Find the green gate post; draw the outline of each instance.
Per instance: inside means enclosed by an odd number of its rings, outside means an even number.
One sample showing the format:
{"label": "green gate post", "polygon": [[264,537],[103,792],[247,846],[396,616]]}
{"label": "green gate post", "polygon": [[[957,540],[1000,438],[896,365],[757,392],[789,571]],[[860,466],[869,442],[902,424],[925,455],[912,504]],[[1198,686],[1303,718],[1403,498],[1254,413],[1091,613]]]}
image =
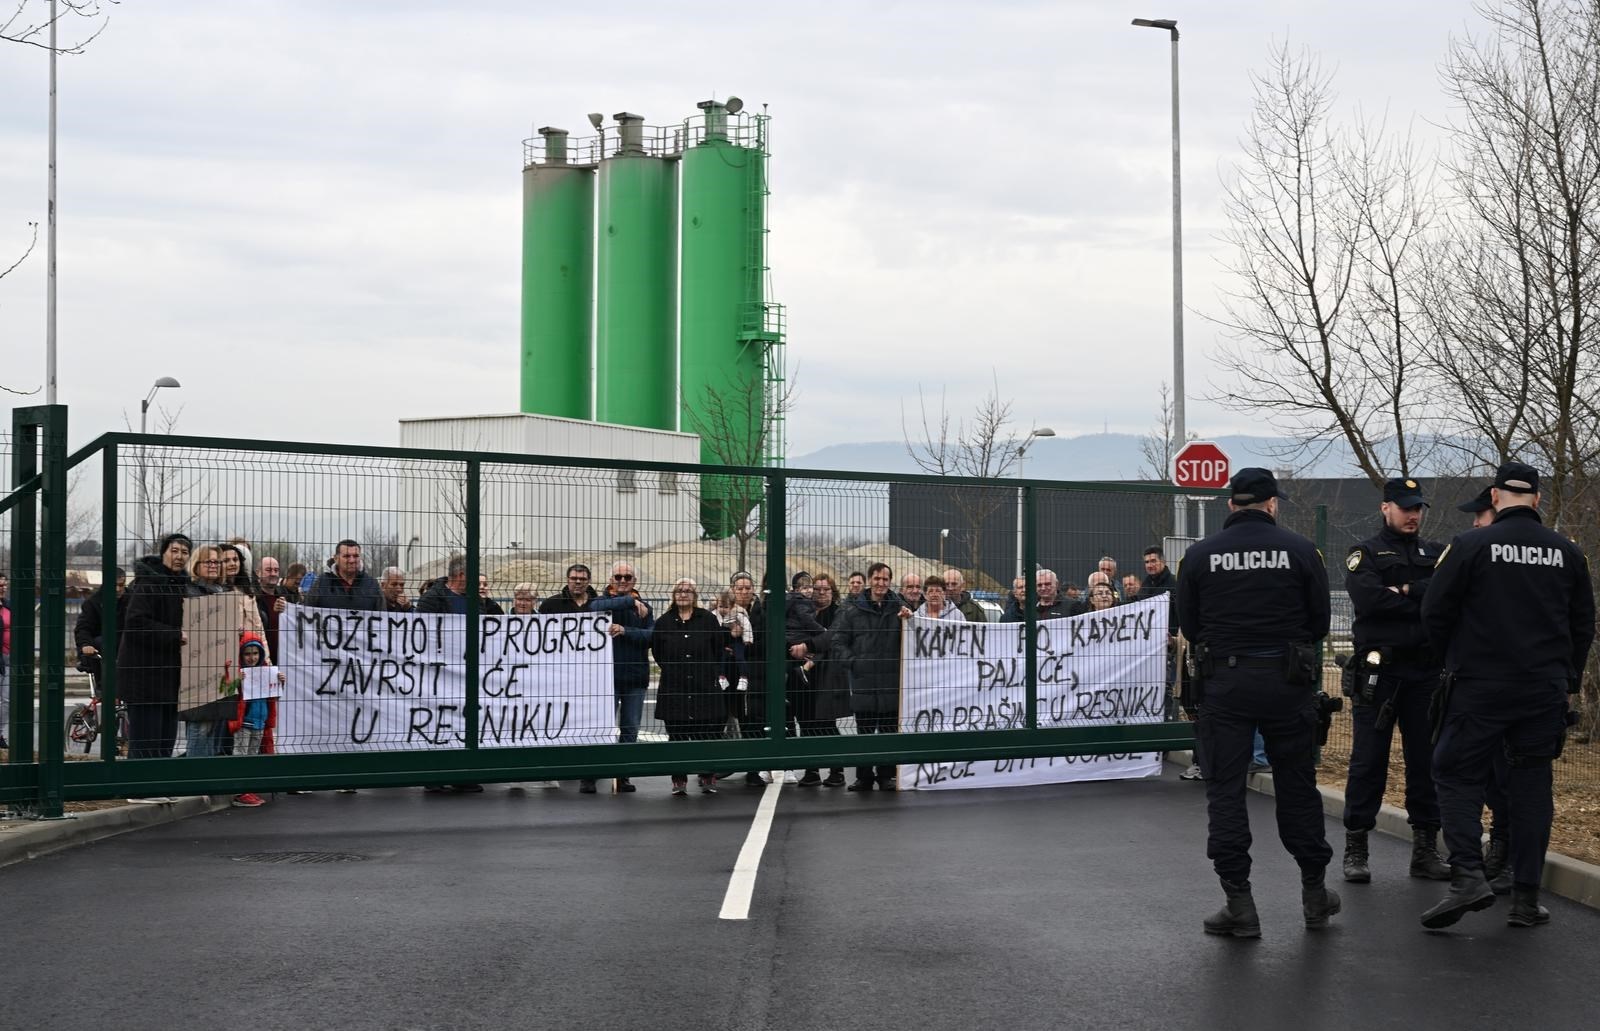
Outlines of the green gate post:
{"label": "green gate post", "polygon": [[101,759],[110,763],[117,759],[120,722],[117,718],[116,671],[119,632],[116,590],[118,523],[118,446],[113,442],[105,447],[102,462],[102,501],[103,511],[102,546],[102,645],[99,685],[101,696],[101,726],[112,728],[101,734]]}
{"label": "green gate post", "polygon": [[1023,542],[1024,568],[1021,572],[1026,584],[1025,641],[1025,696],[1026,728],[1032,730],[1038,728],[1037,593],[1035,570],[1037,565],[1037,497],[1034,487],[1024,486],[1022,490],[1023,516]]}
{"label": "green gate post", "polygon": [[[8,739],[11,763],[31,763],[35,761],[33,720],[36,580],[36,524],[38,508],[38,492],[34,489],[20,499],[13,510],[11,535],[12,591],[12,648],[10,662],[11,690]],[[29,420],[28,413],[33,409],[15,409],[13,413],[13,487],[18,488],[35,478],[38,471],[38,430]]]}
{"label": "green gate post", "polygon": [[43,446],[42,512],[40,568],[42,606],[39,623],[41,670],[39,689],[41,711],[39,723],[41,765],[38,816],[42,818],[60,818],[64,815],[63,794],[65,740],[64,727],[65,689],[65,619],[67,504],[67,412],[64,405],[46,405],[36,409],[42,430]]}
{"label": "green gate post", "polygon": [[787,730],[786,687],[787,661],[785,614],[787,583],[786,556],[786,476],[780,472],[772,472],[767,478],[765,523],[767,551],[765,580],[768,586],[766,605],[766,629],[767,647],[765,656],[767,735],[772,742],[784,740]]}
{"label": "green gate post", "polygon": [[478,458],[470,457],[466,459],[465,504],[466,575],[467,579],[466,602],[466,748],[475,752],[479,747],[479,656],[481,644],[479,637],[480,597],[478,586],[480,566],[480,488],[481,464]]}

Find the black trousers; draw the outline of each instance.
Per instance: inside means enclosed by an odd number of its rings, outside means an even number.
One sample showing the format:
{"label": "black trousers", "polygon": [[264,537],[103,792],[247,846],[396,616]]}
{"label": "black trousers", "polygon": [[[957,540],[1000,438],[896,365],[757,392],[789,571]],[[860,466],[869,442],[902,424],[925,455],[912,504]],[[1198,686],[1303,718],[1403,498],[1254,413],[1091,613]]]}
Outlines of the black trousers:
{"label": "black trousers", "polygon": [[[899,719],[898,712],[882,713],[856,714],[857,730],[859,734],[891,734],[898,733]],[[859,766],[856,770],[856,779],[862,781],[893,781],[897,779],[897,766],[893,764],[875,766]]]}
{"label": "black trousers", "polygon": [[1445,717],[1433,757],[1433,768],[1443,819],[1444,836],[1452,868],[1463,871],[1483,870],[1481,815],[1489,779],[1494,775],[1494,752],[1510,753],[1506,783],[1510,825],[1509,847],[1514,884],[1539,886],[1553,818],[1552,763],[1563,741],[1567,703],[1564,681],[1511,682],[1458,677],[1446,705]]}
{"label": "black trousers", "polygon": [[[1435,672],[1421,671],[1415,673],[1379,677],[1373,704],[1352,706],[1353,738],[1343,817],[1344,827],[1350,831],[1370,831],[1375,827],[1376,816],[1383,801],[1389,769],[1389,757],[1394,728],[1399,728],[1406,775],[1405,798],[1408,821],[1413,828],[1435,830],[1442,824],[1432,773],[1432,727],[1428,709],[1439,678]],[[1381,709],[1393,700],[1394,722],[1380,731],[1376,724]]]}
{"label": "black trousers", "polygon": [[[663,721],[670,741],[710,740],[722,737],[725,723],[716,721]],[[688,773],[672,773],[671,778],[678,781],[687,780]]]}
{"label": "black trousers", "polygon": [[1197,739],[1206,756],[1208,820],[1207,853],[1219,878],[1239,884],[1248,881],[1251,869],[1251,837],[1246,806],[1246,782],[1256,729],[1260,729],[1273,770],[1277,824],[1281,842],[1305,873],[1323,871],[1333,855],[1325,834],[1321,797],[1315,782],[1316,716],[1312,688],[1292,688],[1284,684],[1279,664],[1273,660],[1244,660],[1254,664],[1218,669],[1206,682],[1197,727]]}
{"label": "black trousers", "polygon": [[127,705],[129,732],[128,758],[164,758],[172,756],[177,734],[177,703],[131,703]]}

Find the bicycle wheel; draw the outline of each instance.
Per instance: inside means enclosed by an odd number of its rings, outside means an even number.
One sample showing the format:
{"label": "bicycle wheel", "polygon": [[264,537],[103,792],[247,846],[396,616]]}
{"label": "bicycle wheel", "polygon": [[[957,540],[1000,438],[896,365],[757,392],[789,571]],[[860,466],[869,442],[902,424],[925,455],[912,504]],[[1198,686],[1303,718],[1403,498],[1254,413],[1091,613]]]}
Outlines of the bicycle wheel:
{"label": "bicycle wheel", "polygon": [[78,704],[68,717],[68,738],[75,743],[81,743],[85,754],[92,753],[93,744],[98,735],[98,730],[95,715],[87,704]]}

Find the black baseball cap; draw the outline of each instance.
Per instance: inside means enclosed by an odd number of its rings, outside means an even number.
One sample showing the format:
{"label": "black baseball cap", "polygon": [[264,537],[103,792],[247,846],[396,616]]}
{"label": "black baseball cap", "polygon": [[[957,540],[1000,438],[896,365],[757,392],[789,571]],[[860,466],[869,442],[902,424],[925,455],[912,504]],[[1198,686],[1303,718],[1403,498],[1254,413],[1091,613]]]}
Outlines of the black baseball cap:
{"label": "black baseball cap", "polygon": [[1493,487],[1485,486],[1477,496],[1470,500],[1456,506],[1457,510],[1461,512],[1475,515],[1490,510],[1492,506],[1490,493]]}
{"label": "black baseball cap", "polygon": [[1280,489],[1273,473],[1268,469],[1256,467],[1249,467],[1238,470],[1229,482],[1229,488],[1232,493],[1231,501],[1235,504],[1242,505],[1259,503],[1274,497],[1289,498]]}
{"label": "black baseball cap", "polygon": [[1525,494],[1534,494],[1539,492],[1539,472],[1531,466],[1518,462],[1509,462],[1499,466],[1493,486],[1497,488]]}
{"label": "black baseball cap", "polygon": [[1383,490],[1383,500],[1397,505],[1402,508],[1412,508],[1418,506],[1425,506],[1429,504],[1425,499],[1419,482],[1410,478],[1397,478],[1386,481]]}

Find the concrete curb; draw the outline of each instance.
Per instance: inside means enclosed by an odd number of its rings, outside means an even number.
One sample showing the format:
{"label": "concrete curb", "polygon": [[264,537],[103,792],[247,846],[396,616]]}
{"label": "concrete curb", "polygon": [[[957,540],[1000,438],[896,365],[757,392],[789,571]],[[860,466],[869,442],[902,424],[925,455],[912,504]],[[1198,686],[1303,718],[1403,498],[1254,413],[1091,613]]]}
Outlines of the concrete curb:
{"label": "concrete curb", "polygon": [[188,796],[169,804],[134,804],[70,815],[69,819],[44,821],[16,820],[0,822],[0,868],[119,834],[228,808],[231,803],[231,796]]}
{"label": "concrete curb", "polygon": [[[1557,894],[1588,907],[1600,909],[1600,867],[1556,853],[1547,852],[1541,890]],[[1404,811],[1386,804],[1381,807],[1376,819],[1376,828],[1379,832],[1408,841],[1413,836]],[[1325,814],[1341,820],[1345,801],[1344,791],[1319,785]],[[1269,773],[1256,773],[1246,778],[1249,788],[1268,795],[1274,795],[1273,780]],[[1185,767],[1192,762],[1191,752],[1170,752],[1168,758],[1181,762]],[[1342,853],[1337,842],[1335,846],[1335,862]]]}

